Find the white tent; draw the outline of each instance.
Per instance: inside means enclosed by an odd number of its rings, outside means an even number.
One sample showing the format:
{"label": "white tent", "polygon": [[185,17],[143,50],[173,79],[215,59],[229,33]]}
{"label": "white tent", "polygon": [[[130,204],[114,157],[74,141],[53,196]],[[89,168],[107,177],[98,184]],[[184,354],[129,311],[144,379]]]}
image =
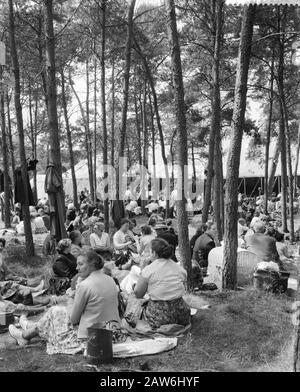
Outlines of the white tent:
{"label": "white tent", "polygon": [[[75,167],[75,172],[77,183],[78,193],[85,188],[89,189],[89,178],[87,160],[81,160]],[[156,149],[156,164],[155,168],[156,174],[156,178],[166,179],[165,169],[161,154],[161,150],[159,146]],[[71,170],[69,170],[63,174],[63,178],[64,188],[66,195],[72,195],[73,191],[72,186],[72,181]],[[102,162],[102,156],[98,154],[97,159],[97,183],[100,190],[104,172]],[[203,179],[204,177],[204,166],[198,158],[196,160],[196,173],[198,178]],[[139,165],[135,165],[129,169],[128,177],[133,177],[140,172]],[[154,170],[152,162],[152,156],[149,152],[149,157],[148,172],[150,177],[154,175]],[[193,170],[191,155],[188,164],[188,172],[189,178],[192,178]],[[170,162],[168,165],[169,173],[170,178],[172,174],[172,166]],[[176,164],[174,166],[174,177],[177,178],[178,172]],[[195,156],[197,157],[197,151],[195,151]],[[112,171],[114,170],[112,167]]]}
{"label": "white tent", "polygon": [[[264,178],[265,174],[265,146],[259,146],[255,147],[255,157],[249,156],[249,146],[251,142],[251,136],[244,136],[242,143],[239,176],[241,178],[251,178],[255,177],[260,178]],[[227,162],[228,153],[230,145],[230,140],[229,138],[222,141],[223,155],[223,162],[224,178],[226,178]],[[269,155],[269,170],[272,164],[275,153],[276,147],[277,139],[272,139],[270,144]],[[292,165],[294,170],[296,158],[296,147],[291,145]],[[281,176],[281,170],[280,155],[279,160],[277,166],[275,176]],[[300,164],[298,167],[298,174],[300,177]]]}

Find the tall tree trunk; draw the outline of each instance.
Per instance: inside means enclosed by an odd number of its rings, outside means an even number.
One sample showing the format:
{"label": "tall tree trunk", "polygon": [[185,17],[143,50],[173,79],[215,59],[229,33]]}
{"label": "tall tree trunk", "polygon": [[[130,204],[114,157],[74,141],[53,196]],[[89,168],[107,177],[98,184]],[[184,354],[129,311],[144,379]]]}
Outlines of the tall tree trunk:
{"label": "tall tree trunk", "polygon": [[[11,228],[10,209],[10,196],[9,173],[9,167],[8,152],[7,143],[6,126],[5,105],[5,101],[4,86],[2,83],[0,98],[1,123],[2,148],[3,167],[4,171],[3,170],[4,182],[4,218],[5,228]],[[3,76],[3,66],[0,66],[0,79],[2,82]]]}
{"label": "tall tree trunk", "polygon": [[148,126],[147,107],[147,94],[146,81],[144,85],[143,100],[143,105],[142,109],[143,117],[143,135],[144,139],[143,148],[143,164],[146,169],[148,169],[148,149],[149,145],[148,136]]}
{"label": "tall tree trunk", "polygon": [[[283,41],[279,35],[278,38],[279,54],[278,77],[278,84],[279,100],[281,117],[280,120],[280,137],[281,159],[281,175],[282,191],[281,189],[282,197],[281,201],[282,223],[282,228],[284,232],[288,232],[287,221],[287,159],[286,155],[287,151],[286,146],[286,137],[285,133],[287,132],[285,119],[284,106],[284,39]],[[285,27],[283,26],[284,22],[283,19],[285,15],[281,14],[280,6],[277,7],[278,13],[278,32],[281,33],[284,31]]]}
{"label": "tall tree trunk", "polygon": [[77,101],[79,106],[82,118],[84,124],[85,134],[85,145],[87,153],[87,160],[89,177],[90,193],[91,191],[91,184],[93,190],[93,185],[90,183],[93,183],[93,176],[91,168],[90,153],[89,135],[88,137],[89,132],[87,124],[87,120],[85,111],[84,110],[83,105],[77,92],[74,86],[74,82],[72,80],[70,72],[69,75],[69,83]]}
{"label": "tall tree trunk", "polygon": [[[153,104],[151,98],[151,94],[149,90],[148,94],[149,100],[150,113],[151,129],[152,149],[152,155],[153,175],[153,183],[156,188],[157,175],[156,168],[156,144],[154,119]],[[152,194],[156,195],[159,189],[150,189],[152,190]],[[154,197],[157,198],[159,197]]]}
{"label": "tall tree trunk", "polygon": [[134,101],[135,113],[136,123],[138,148],[138,156],[139,164],[141,167],[143,163],[142,150],[142,145],[141,136],[142,130],[141,132],[140,116],[138,108],[137,97],[136,98],[136,93],[135,91],[134,97]]}
{"label": "tall tree trunk", "polygon": [[[101,54],[101,115],[101,119],[103,135],[103,163],[104,169],[108,164],[108,143],[107,139],[108,135],[107,132],[106,109],[106,99],[105,86],[106,82],[105,63],[106,36],[106,0],[102,0],[101,4],[102,12],[102,31]],[[106,194],[104,201],[104,215],[105,229],[107,233],[109,230],[109,203],[108,184],[104,190]],[[106,181],[108,177],[108,173],[106,169],[104,175],[104,181]]]}
{"label": "tall tree trunk", "polygon": [[10,98],[8,92],[6,95],[7,115],[7,123],[9,146],[11,163],[12,173],[13,183],[14,185],[16,181],[15,174],[15,162],[14,147],[12,135],[11,119],[10,112]]}
{"label": "tall tree trunk", "polygon": [[115,165],[115,60],[113,57],[112,64],[112,91],[111,110],[111,166],[114,167]]}
{"label": "tall tree trunk", "polygon": [[193,172],[192,181],[195,185],[197,180],[196,168],[195,153],[194,149],[194,145],[193,140],[191,144],[192,161]]}
{"label": "tall tree trunk", "polygon": [[[219,241],[221,241],[223,236],[223,232],[221,214],[221,198],[223,195],[220,191],[220,185],[222,180],[220,167],[222,158],[221,151],[221,106],[220,83],[220,61],[221,47],[223,24],[222,22],[223,18],[223,1],[215,1],[214,24],[214,34],[215,38],[214,47],[214,54],[212,74],[213,85],[212,94],[212,133],[215,137],[214,144],[214,175],[213,202],[214,219],[216,223]],[[205,203],[204,204],[204,215],[206,214]]]}
{"label": "tall tree trunk", "polygon": [[[284,131],[285,131],[282,135],[282,139],[285,139],[286,149],[286,154],[288,173],[288,180],[289,188],[288,186],[289,201],[290,223],[290,241],[294,243],[294,219],[293,202],[294,196],[293,187],[294,183],[293,180],[292,161],[291,152],[290,137],[290,133],[288,119],[288,112],[286,102],[284,87],[284,82],[285,50],[285,34],[283,34],[282,37],[279,37],[280,50],[279,59],[279,67],[278,86],[280,101],[281,110],[281,114],[283,117],[284,127]],[[285,33],[286,14],[285,13],[286,8],[284,6],[283,13],[283,18],[281,28],[282,32]]]}
{"label": "tall tree trunk", "polygon": [[184,189],[187,178],[188,154],[186,121],[184,91],[180,48],[174,0],[166,0],[165,4],[167,15],[167,25],[169,41],[171,52],[171,64],[174,88],[175,108],[178,137],[177,145],[178,149],[178,163],[182,173],[182,185],[181,189],[178,189],[179,200],[177,200],[178,235],[179,241],[179,249],[180,257],[184,266],[187,271],[187,288],[189,291],[192,287],[191,272],[191,257],[189,243],[188,216],[186,210],[186,201]]}
{"label": "tall tree trunk", "polygon": [[283,109],[285,125],[286,141],[287,157],[288,171],[288,175],[289,189],[288,187],[289,195],[289,201],[290,223],[290,241],[294,243],[294,212],[293,208],[294,192],[293,188],[294,184],[293,174],[292,167],[292,159],[291,152],[290,137],[290,133],[288,121],[288,113],[285,100],[285,97],[283,97]]}
{"label": "tall tree trunk", "polygon": [[153,98],[153,103],[159,135],[161,148],[162,159],[164,164],[165,175],[166,179],[166,196],[165,194],[166,202],[166,216],[169,217],[170,205],[170,178],[167,158],[165,146],[164,135],[161,123],[160,113],[159,112],[157,95],[154,81],[153,76],[146,57],[143,53],[139,44],[135,38],[135,46],[139,54],[142,59],[144,67],[150,87]]}
{"label": "tall tree trunk", "polygon": [[265,176],[264,191],[265,195],[264,206],[264,212],[267,216],[268,214],[268,207],[269,189],[268,185],[269,163],[269,153],[271,137],[272,124],[273,112],[274,90],[274,72],[275,50],[273,49],[272,63],[271,68],[270,93],[269,102],[269,113],[267,129],[267,136],[265,152]]}
{"label": "tall tree trunk", "polygon": [[[94,64],[94,124],[93,145],[93,172],[94,190],[95,196],[94,194],[94,199],[97,200],[97,116],[98,114],[97,109],[98,111],[97,104],[97,59],[95,55]],[[94,43],[95,47],[95,51],[96,49],[96,42]]]}
{"label": "tall tree trunk", "polygon": [[46,108],[48,108],[48,104],[47,85],[47,77],[45,67],[44,51],[43,42],[43,19],[42,10],[40,10],[40,12],[38,16],[38,47],[39,59],[39,63],[41,70],[41,77],[42,85],[44,96]]}
{"label": "tall tree trunk", "polygon": [[280,153],[280,147],[281,149],[280,143],[280,139],[278,138],[275,149],[274,156],[272,160],[272,165],[270,169],[268,184],[269,194],[272,194],[275,181],[275,176],[278,162]]}
{"label": "tall tree trunk", "polygon": [[15,27],[14,18],[13,1],[9,0],[9,22],[10,44],[12,65],[14,76],[14,86],[15,88],[14,93],[15,107],[17,122],[17,126],[19,137],[19,144],[21,167],[22,179],[24,186],[24,202],[22,206],[22,210],[24,222],[24,227],[26,247],[26,253],[29,257],[34,255],[34,246],[31,225],[29,206],[29,198],[27,184],[28,179],[26,155],[25,150],[24,137],[23,118],[21,102],[20,73],[19,62],[15,39]]}
{"label": "tall tree trunk", "polygon": [[128,102],[129,96],[129,85],[130,75],[131,61],[132,47],[133,25],[133,19],[136,0],[131,0],[129,7],[127,19],[127,34],[125,52],[125,62],[123,80],[123,89],[122,110],[122,114],[120,132],[119,159],[117,164],[116,187],[116,198],[117,202],[115,205],[116,215],[120,217],[121,205],[122,201],[120,198],[120,187],[121,189],[121,193],[123,193],[125,187],[122,181],[122,176],[120,176],[120,172],[124,172],[127,168],[124,167],[124,163],[122,159],[124,158],[127,123]]}
{"label": "tall tree trunk", "polygon": [[145,207],[147,203],[146,199],[148,198],[148,154],[149,142],[148,127],[147,104],[147,92],[146,81],[144,81],[143,101],[142,106],[143,129],[143,168],[146,169],[147,174],[145,179],[145,170],[142,171],[141,180],[141,190],[143,189],[147,191],[144,193],[145,197],[143,198],[142,196],[142,204],[141,202],[143,214],[144,212],[145,214]]}
{"label": "tall tree trunk", "polygon": [[225,202],[224,253],[223,288],[228,289],[235,289],[237,280],[237,258],[238,238],[237,234],[238,214],[238,197],[239,175],[240,159],[242,139],[244,127],[247,95],[247,87],[248,75],[251,53],[251,49],[253,30],[253,25],[255,17],[255,5],[244,6],[243,11],[242,26],[238,60],[235,90],[234,109],[232,123],[232,131],[230,148],[228,156],[226,189]]}
{"label": "tall tree trunk", "polygon": [[[33,112],[32,104],[32,100],[31,81],[29,77],[28,89],[29,97],[29,110],[30,130],[30,135],[32,151],[32,157],[35,161],[36,157],[35,152],[36,152],[35,141],[36,137],[35,132],[33,121],[33,115],[32,110]],[[36,206],[38,201],[37,186],[37,172],[36,168],[33,172],[33,195],[35,204]]]}
{"label": "tall tree trunk", "polygon": [[58,174],[62,183],[62,166],[61,162],[60,139],[57,111],[57,92],[56,75],[55,52],[55,40],[53,24],[53,0],[44,0],[45,4],[45,22],[46,44],[47,66],[47,89],[48,111],[48,124],[50,136],[50,160],[55,166],[58,172]]}
{"label": "tall tree trunk", "polygon": [[174,145],[175,143],[175,138],[177,134],[177,130],[176,128],[173,132],[171,140],[170,150],[171,160],[172,173],[171,174],[171,190],[173,191],[175,187],[175,177],[174,173],[175,157]]}
{"label": "tall tree trunk", "polygon": [[[44,0],[45,8],[45,24],[46,46],[47,70],[47,96],[48,106],[47,110],[48,116],[49,142],[49,157],[50,161],[55,167],[61,183],[59,190],[60,199],[64,201],[65,198],[63,186],[61,157],[60,144],[60,136],[57,111],[57,93],[56,72],[55,49],[55,39],[53,23],[53,0]],[[67,237],[65,229],[62,234],[63,239]]]}
{"label": "tall tree trunk", "polygon": [[96,202],[95,198],[94,185],[93,165],[92,154],[92,144],[91,140],[90,123],[90,86],[89,65],[89,59],[87,59],[86,64],[86,87],[87,85],[86,94],[86,127],[87,149],[87,158],[88,164],[89,182],[91,197],[94,203]]}
{"label": "tall tree trunk", "polygon": [[62,98],[61,96],[65,123],[66,129],[68,146],[70,162],[71,173],[73,190],[73,200],[76,210],[79,210],[78,196],[77,183],[75,169],[74,155],[73,151],[72,142],[72,138],[70,126],[69,122],[68,109],[67,101],[66,96],[65,81],[64,70],[62,70],[61,73],[61,78]]}
{"label": "tall tree trunk", "polygon": [[296,159],[294,175],[294,188],[295,196],[296,198],[298,183],[298,169],[299,163],[300,145],[300,124],[299,122],[298,133],[297,150],[296,155]]}

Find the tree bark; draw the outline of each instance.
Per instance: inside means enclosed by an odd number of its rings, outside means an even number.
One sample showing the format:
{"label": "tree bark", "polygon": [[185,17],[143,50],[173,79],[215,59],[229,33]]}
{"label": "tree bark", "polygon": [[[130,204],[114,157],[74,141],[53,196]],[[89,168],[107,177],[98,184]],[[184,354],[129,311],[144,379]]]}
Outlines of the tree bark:
{"label": "tree bark", "polygon": [[278,162],[280,153],[280,142],[279,137],[275,148],[274,156],[272,160],[272,165],[270,169],[268,184],[269,194],[272,194],[275,181],[275,176]]}
{"label": "tree bark", "polygon": [[187,133],[185,108],[184,89],[182,71],[181,57],[179,39],[178,33],[174,0],[166,0],[165,4],[167,16],[167,26],[169,41],[171,52],[171,64],[173,80],[176,118],[178,137],[177,145],[178,151],[178,163],[182,173],[182,185],[181,189],[178,189],[179,200],[177,200],[178,235],[179,241],[179,251],[182,262],[187,272],[187,288],[189,291],[192,287],[191,272],[191,257],[189,243],[188,216],[186,210],[186,200],[184,191],[186,180],[188,180],[186,170],[188,163],[188,156]]}
{"label": "tree bark", "polygon": [[295,196],[296,198],[298,183],[298,169],[299,163],[300,145],[300,125],[299,123],[298,133],[297,150],[296,155],[296,159],[294,175],[294,188]]}
{"label": "tree bark", "polygon": [[167,158],[165,146],[164,135],[161,123],[161,119],[158,106],[158,102],[156,90],[154,81],[153,76],[146,57],[143,53],[136,39],[135,40],[135,46],[139,54],[142,59],[144,67],[150,87],[153,98],[153,103],[159,135],[161,148],[162,159],[164,164],[165,175],[166,179],[166,196],[165,194],[166,202],[166,216],[169,217],[170,205],[170,178]]}
{"label": "tree bark", "polygon": [[136,93],[135,91],[134,102],[135,111],[136,123],[137,134],[138,150],[138,155],[139,165],[141,165],[141,167],[143,163],[142,150],[141,131],[140,118],[137,100]]}
{"label": "tree bark", "polygon": [[[3,170],[4,182],[4,218],[5,228],[11,228],[10,209],[10,196],[9,173],[9,166],[8,153],[7,142],[6,127],[5,104],[5,99],[4,86],[3,83],[1,87],[0,102],[1,120],[2,152],[3,166],[4,172]],[[0,79],[2,82],[3,76],[3,66],[0,66]]]}
{"label": "tree bark", "polygon": [[[97,107],[97,59],[95,55],[94,64],[94,124],[93,145],[93,174],[94,190],[95,196],[94,194],[94,199],[97,200],[97,114],[98,116]],[[95,51],[96,49],[96,42],[95,45]]]}
{"label": "tree bark", "polygon": [[[279,35],[278,38],[279,54],[278,77],[278,84],[279,100],[281,117],[280,120],[280,136],[281,162],[281,179],[282,187],[281,191],[282,195],[281,209],[282,213],[282,228],[284,232],[288,232],[287,221],[287,159],[286,155],[287,151],[286,146],[286,137],[285,132],[287,132],[285,119],[284,106],[284,39],[283,41]],[[284,31],[283,20],[284,16],[281,14],[280,7],[278,7],[278,32],[281,33]]]}
{"label": "tree bark", "polygon": [[[87,153],[87,160],[89,177],[90,193],[91,191],[91,184],[93,181],[93,174],[91,169],[90,152],[89,135],[88,137],[89,132],[87,124],[87,120],[85,111],[84,110],[83,105],[75,89],[74,84],[71,77],[71,74],[69,74],[69,83],[78,103],[84,125],[85,133],[85,145]],[[93,190],[93,185],[92,188]]]}
{"label": "tree bark", "polygon": [[113,57],[112,62],[112,91],[111,110],[111,166],[114,167],[115,165],[115,60]]}
{"label": "tree bark", "polygon": [[[154,118],[153,108],[153,104],[151,99],[151,95],[150,90],[148,94],[149,100],[150,113],[151,121],[151,129],[152,149],[152,155],[153,175],[153,183],[156,187],[156,180],[157,176],[156,167],[156,144]],[[152,195],[153,193],[155,194],[157,190],[155,189],[151,189],[152,191]]]}
{"label": "tree bark", "polygon": [[45,4],[45,22],[46,44],[47,68],[47,89],[48,111],[48,124],[50,136],[50,162],[54,164],[58,172],[58,174],[62,183],[62,167],[61,162],[60,139],[60,135],[58,123],[57,108],[57,92],[56,73],[55,50],[55,40],[53,24],[53,0],[44,0]]}
{"label": "tree bark", "polygon": [[31,225],[29,207],[29,198],[27,184],[28,179],[26,155],[25,150],[24,137],[23,118],[21,102],[20,73],[18,54],[15,39],[15,25],[14,18],[13,1],[9,0],[9,22],[10,44],[12,65],[14,76],[14,85],[15,89],[14,93],[15,107],[17,122],[17,126],[19,137],[19,146],[21,166],[22,179],[24,186],[24,202],[22,206],[22,210],[24,222],[24,226],[26,249],[27,256],[29,257],[34,255],[34,246]]}
{"label": "tree bark", "polygon": [[[102,31],[101,54],[101,109],[102,107],[101,119],[103,135],[103,161],[104,169],[108,164],[108,140],[107,142],[108,135],[107,131],[106,108],[106,99],[105,86],[106,82],[105,63],[106,36],[106,0],[102,0],[101,4],[102,12]],[[109,230],[109,197],[110,196],[106,195],[104,201],[104,217],[105,229],[107,233]],[[104,176],[104,180],[106,181],[108,177],[108,173],[105,169]],[[103,192],[108,193],[108,187],[107,185]]]}
{"label": "tree bark", "polygon": [[62,70],[61,73],[62,103],[63,110],[66,129],[68,146],[69,152],[70,164],[72,180],[73,192],[73,200],[76,210],[79,210],[78,196],[77,183],[75,169],[74,155],[73,151],[72,142],[72,136],[69,122],[68,109],[67,101],[66,96],[65,81],[64,70]]}
{"label": "tree bark", "polygon": [[256,5],[250,5],[243,8],[243,14],[241,36],[239,47],[239,52],[235,90],[234,109],[232,123],[232,130],[230,150],[228,155],[227,170],[227,176],[225,202],[224,253],[223,286],[224,289],[235,289],[237,280],[237,258],[238,238],[237,234],[238,214],[238,196],[240,157],[243,132],[244,128],[247,94],[247,87],[248,75],[251,53],[251,48]]}
{"label": "tree bark", "polygon": [[[223,26],[223,1],[215,1],[214,34],[215,37],[214,42],[214,54],[212,74],[213,85],[212,94],[212,133],[215,137],[214,144],[214,159],[213,163],[214,167],[214,177],[213,200],[213,204],[214,218],[216,225],[219,241],[221,241],[223,237],[223,232],[221,214],[221,199],[224,195],[220,191],[220,185],[222,180],[220,167],[222,158],[221,149],[221,106],[220,83],[220,64],[221,46]],[[206,214],[206,207],[204,201],[204,214]]]}
{"label": "tree bark", "polygon": [[125,62],[123,80],[123,88],[122,111],[120,133],[119,160],[117,164],[116,181],[116,197],[117,203],[115,203],[116,216],[120,216],[121,206],[122,201],[120,198],[120,187],[123,191],[122,177],[120,177],[120,171],[122,172],[128,168],[123,168],[123,161],[119,161],[124,158],[125,146],[127,123],[128,101],[129,97],[129,84],[130,76],[131,60],[132,48],[133,26],[133,19],[136,0],[131,0],[129,7],[127,19],[127,34],[125,52]]}
{"label": "tree bark", "polygon": [[10,155],[12,171],[13,181],[13,186],[15,183],[15,163],[14,146],[12,136],[11,120],[10,113],[10,98],[7,92],[6,96],[7,114],[7,123],[8,137],[9,143]]}
{"label": "tree bark", "polygon": [[87,88],[86,93],[86,115],[85,119],[86,123],[86,127],[87,149],[87,155],[89,179],[89,181],[91,197],[94,203],[96,202],[95,198],[94,183],[93,167],[92,150],[92,145],[90,127],[90,86],[89,65],[89,59],[87,59],[86,62],[86,84]]}
{"label": "tree bark", "polygon": [[269,165],[269,153],[271,137],[272,123],[273,112],[274,90],[274,60],[275,52],[273,48],[273,53],[271,69],[270,91],[269,104],[270,105],[269,109],[269,113],[267,131],[267,136],[265,152],[265,178],[264,189],[265,196],[264,205],[264,212],[267,216],[268,214],[268,207],[269,189],[268,185]]}
{"label": "tree bark", "polygon": [[[32,99],[31,82],[30,77],[28,83],[29,103],[29,110],[30,130],[30,136],[32,151],[32,157],[35,161],[36,157],[36,150],[35,141],[36,137],[35,132],[33,121],[33,115],[32,110],[33,112],[32,103]],[[35,205],[37,205],[38,198],[37,189],[37,172],[36,168],[33,172],[33,194]]]}

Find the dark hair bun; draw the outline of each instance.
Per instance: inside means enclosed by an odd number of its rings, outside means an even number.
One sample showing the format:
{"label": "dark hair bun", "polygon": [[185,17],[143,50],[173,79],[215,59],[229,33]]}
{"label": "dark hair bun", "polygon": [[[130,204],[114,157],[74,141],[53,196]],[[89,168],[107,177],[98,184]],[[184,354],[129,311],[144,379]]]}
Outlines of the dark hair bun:
{"label": "dark hair bun", "polygon": [[104,265],[104,261],[102,257],[100,255],[93,251],[89,251],[87,255],[87,262],[94,265],[95,269],[98,270],[99,270],[103,269]]}
{"label": "dark hair bun", "polygon": [[163,258],[167,259],[171,258],[171,257],[173,254],[173,248],[169,245],[167,245],[162,249],[160,257]]}
{"label": "dark hair bun", "polygon": [[152,250],[156,253],[159,258],[169,259],[170,258],[173,256],[174,250],[172,246],[170,246],[168,242],[163,239],[159,238],[155,238],[151,243]]}

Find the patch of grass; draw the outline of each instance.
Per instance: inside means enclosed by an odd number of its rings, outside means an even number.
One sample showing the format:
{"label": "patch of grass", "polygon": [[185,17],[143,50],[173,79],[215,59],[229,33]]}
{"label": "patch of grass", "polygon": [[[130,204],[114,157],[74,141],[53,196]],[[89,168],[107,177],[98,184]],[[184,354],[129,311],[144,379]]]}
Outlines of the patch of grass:
{"label": "patch of grass", "polygon": [[[250,289],[242,292],[206,293],[201,301],[209,302],[212,307],[207,310],[199,310],[197,314],[193,319],[191,331],[184,337],[179,339],[177,348],[173,351],[154,356],[140,357],[129,359],[117,359],[110,365],[101,366],[100,371],[138,371],[145,368],[152,371],[174,371],[178,372],[191,371],[209,371],[213,372],[224,371],[291,371],[292,346],[291,348],[293,329],[289,312],[293,300],[283,295],[279,296],[260,293]],[[82,355],[70,356],[60,355],[48,356],[45,351],[45,344],[38,342],[36,347],[16,350],[11,341],[2,355],[5,359],[1,363],[1,371],[78,371],[82,372],[95,370],[86,366],[86,360]]]}

